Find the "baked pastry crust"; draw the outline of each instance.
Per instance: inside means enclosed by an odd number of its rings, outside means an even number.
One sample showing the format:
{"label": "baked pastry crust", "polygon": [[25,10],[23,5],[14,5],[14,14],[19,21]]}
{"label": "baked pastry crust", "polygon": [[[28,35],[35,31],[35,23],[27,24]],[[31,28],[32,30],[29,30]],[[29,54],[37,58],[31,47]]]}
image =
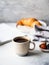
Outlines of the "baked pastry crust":
{"label": "baked pastry crust", "polygon": [[34,25],[42,26],[42,24],[35,18],[24,18],[22,19],[18,21],[17,20],[17,25],[15,26],[22,25],[20,26],[25,26],[34,27]]}

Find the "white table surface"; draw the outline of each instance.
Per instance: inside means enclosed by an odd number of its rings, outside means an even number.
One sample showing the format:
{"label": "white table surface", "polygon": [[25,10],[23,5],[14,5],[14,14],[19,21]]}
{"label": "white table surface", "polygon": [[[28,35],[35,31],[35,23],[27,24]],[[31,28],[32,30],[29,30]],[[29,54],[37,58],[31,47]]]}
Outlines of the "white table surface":
{"label": "white table surface", "polygon": [[[40,42],[36,42],[36,47],[34,51],[29,53],[28,56],[23,57],[17,56],[15,50],[14,45],[11,41],[10,43],[5,44],[1,46],[0,47],[0,65],[49,65],[49,53],[45,53],[41,52],[41,49],[40,51],[39,46]],[[12,27],[15,27],[15,23],[5,23]]]}

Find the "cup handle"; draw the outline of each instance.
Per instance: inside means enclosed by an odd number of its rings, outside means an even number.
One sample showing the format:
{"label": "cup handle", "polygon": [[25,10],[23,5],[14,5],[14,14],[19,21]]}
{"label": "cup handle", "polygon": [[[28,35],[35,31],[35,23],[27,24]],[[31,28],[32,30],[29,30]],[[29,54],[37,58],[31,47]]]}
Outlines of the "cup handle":
{"label": "cup handle", "polygon": [[33,44],[34,46],[31,50],[29,47],[30,52],[31,51],[35,49],[35,44],[32,40],[32,43],[30,40],[30,44]]}

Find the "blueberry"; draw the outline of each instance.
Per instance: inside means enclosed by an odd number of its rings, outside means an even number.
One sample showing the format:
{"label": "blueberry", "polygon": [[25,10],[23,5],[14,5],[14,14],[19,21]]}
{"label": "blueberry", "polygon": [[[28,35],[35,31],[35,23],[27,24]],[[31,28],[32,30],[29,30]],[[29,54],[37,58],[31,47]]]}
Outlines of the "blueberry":
{"label": "blueberry", "polygon": [[47,46],[47,49],[49,49],[49,43]]}

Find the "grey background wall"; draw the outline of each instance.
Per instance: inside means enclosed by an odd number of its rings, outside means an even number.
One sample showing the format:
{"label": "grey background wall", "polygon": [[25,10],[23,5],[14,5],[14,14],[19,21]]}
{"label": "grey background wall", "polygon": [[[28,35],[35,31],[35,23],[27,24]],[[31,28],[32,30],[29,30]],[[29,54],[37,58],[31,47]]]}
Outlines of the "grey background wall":
{"label": "grey background wall", "polygon": [[20,19],[24,17],[34,17],[38,19],[46,21],[48,24],[49,22],[49,0],[0,0],[0,23],[3,22],[15,22]]}

